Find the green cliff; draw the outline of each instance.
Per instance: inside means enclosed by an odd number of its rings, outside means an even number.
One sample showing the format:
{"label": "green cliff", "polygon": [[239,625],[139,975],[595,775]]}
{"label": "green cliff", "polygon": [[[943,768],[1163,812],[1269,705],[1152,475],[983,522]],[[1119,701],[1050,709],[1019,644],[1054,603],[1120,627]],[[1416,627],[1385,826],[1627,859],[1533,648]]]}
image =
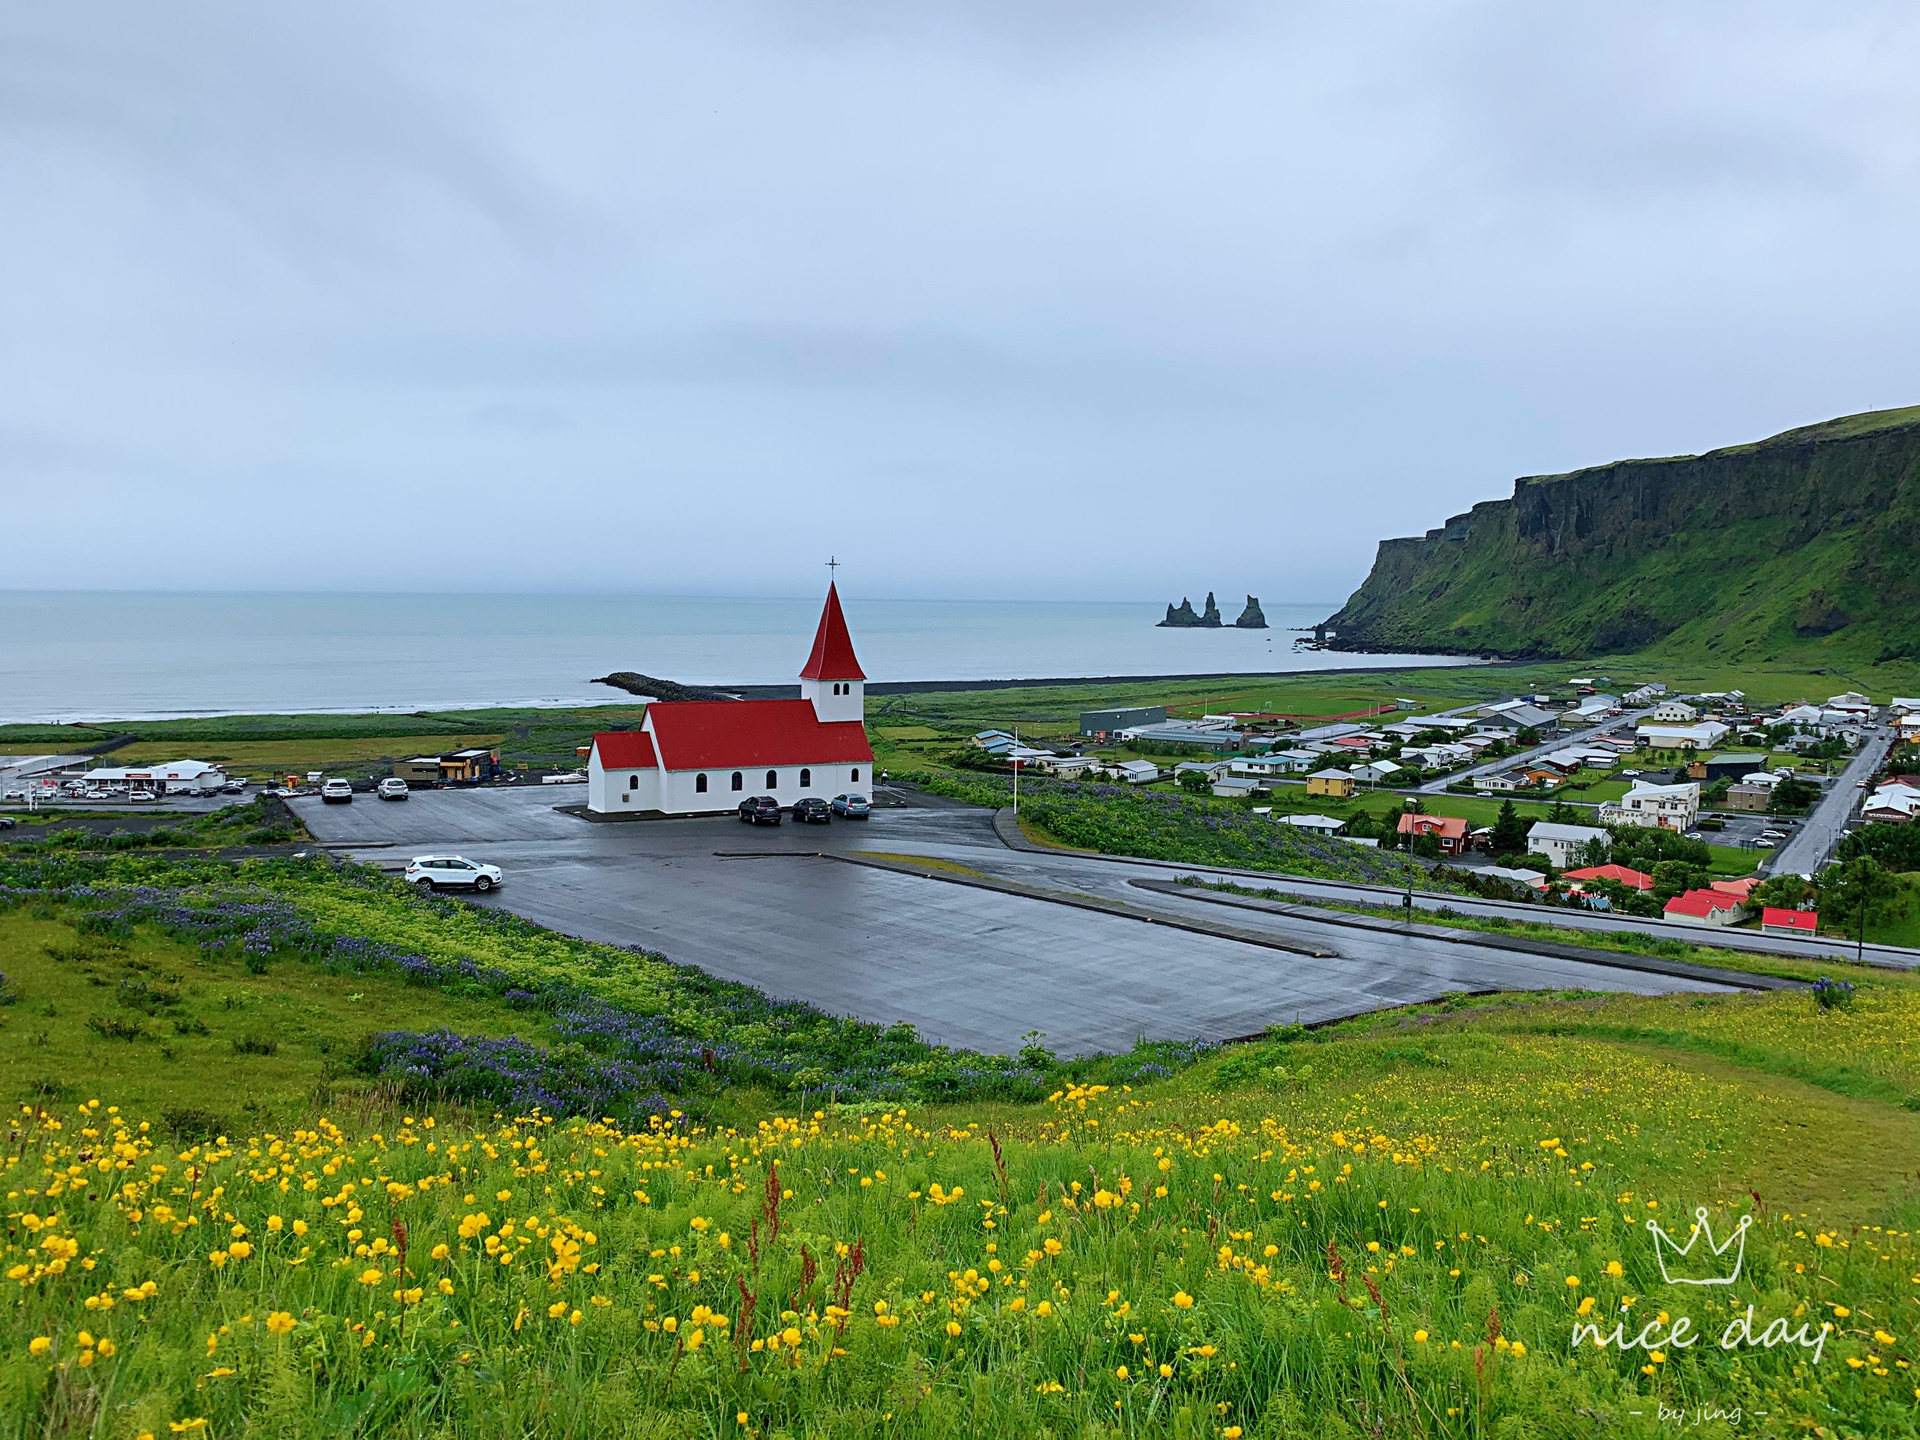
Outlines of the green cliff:
{"label": "green cliff", "polygon": [[1830,660],[1857,663],[1920,657],[1920,407],[1851,416],[1699,456],[1625,461],[1566,474],[1520,478],[1510,499],[1484,502],[1421,538],[1383,540],[1369,576],[1328,624],[1337,649],[1414,651],[1550,659],[1652,651],[1733,661]]}

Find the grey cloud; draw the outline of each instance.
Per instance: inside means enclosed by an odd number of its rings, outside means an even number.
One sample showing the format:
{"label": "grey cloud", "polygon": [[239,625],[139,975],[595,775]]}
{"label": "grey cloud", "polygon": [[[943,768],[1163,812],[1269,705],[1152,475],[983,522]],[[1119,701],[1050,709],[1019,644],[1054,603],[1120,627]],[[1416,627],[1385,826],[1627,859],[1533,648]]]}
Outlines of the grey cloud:
{"label": "grey cloud", "polygon": [[[320,495],[347,514],[376,513],[401,487],[445,484],[511,515],[534,487],[556,486],[597,524],[675,537],[640,566],[561,536],[487,525],[435,554],[421,584],[713,587],[738,559],[743,514],[787,551],[856,548],[871,592],[1161,595],[1230,548],[1262,598],[1336,597],[1364,571],[1377,536],[1415,532],[1532,472],[1721,443],[1920,395],[1908,239],[1920,218],[1920,97],[1906,76],[1920,15],[1898,4],[1541,5],[1519,1],[844,0],[507,4],[502,0],[326,1],[293,9],[209,0],[0,4],[0,484],[19,515],[57,525],[71,503],[45,476],[80,475],[98,512],[187,507],[299,534]],[[234,561],[265,584],[382,586],[413,561],[376,547]],[[177,569],[102,530],[94,559],[122,583],[177,583]],[[56,553],[9,556],[8,584],[73,583]],[[1067,544],[1042,517],[1061,514],[1083,517]]]}
{"label": "grey cloud", "polygon": [[174,213],[204,205],[258,229],[297,261],[325,260],[327,251],[396,250],[382,208],[442,204],[518,246],[545,248],[560,243],[578,223],[549,188],[515,164],[475,110],[459,105],[395,71],[382,28],[350,7],[302,10],[219,0],[186,0],[169,5],[10,6],[0,10],[0,153],[21,169],[78,163],[98,166]]}

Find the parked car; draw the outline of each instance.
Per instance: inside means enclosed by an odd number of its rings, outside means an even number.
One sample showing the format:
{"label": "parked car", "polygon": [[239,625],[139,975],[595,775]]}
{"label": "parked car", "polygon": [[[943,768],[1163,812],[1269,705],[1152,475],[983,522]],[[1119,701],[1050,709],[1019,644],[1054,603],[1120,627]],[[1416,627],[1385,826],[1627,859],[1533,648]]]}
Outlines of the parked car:
{"label": "parked car", "polygon": [[242,778],[230,778],[222,788],[226,793],[237,794],[243,793],[248,782]]}
{"label": "parked car", "polygon": [[128,803],[157,803],[158,797],[154,792],[141,789],[133,789],[127,796]]}
{"label": "parked car", "polygon": [[0,816],[0,830],[8,830],[16,827],[17,821],[14,817],[8,816]]}
{"label": "parked car", "polygon": [[0,795],[0,800],[9,801],[24,801],[27,797],[26,790],[17,788],[5,791],[3,795]]}
{"label": "parked car", "polygon": [[384,801],[398,800],[405,801],[409,798],[410,791],[407,782],[399,777],[388,777],[381,780],[376,789],[377,797]]}
{"label": "parked car", "polygon": [[503,871],[497,866],[475,862],[460,856],[416,856],[409,861],[404,873],[407,882],[432,890],[443,888],[469,888],[482,893],[490,891],[503,882]]}
{"label": "parked car", "polygon": [[866,797],[858,794],[842,794],[835,797],[832,803],[833,813],[847,819],[869,819],[870,806]]}
{"label": "parked car", "polygon": [[325,804],[342,803],[351,803],[353,799],[353,790],[350,781],[340,778],[325,780],[321,788],[321,798]]}
{"label": "parked car", "polygon": [[771,796],[758,796],[742,801],[738,809],[738,817],[742,823],[779,825],[782,820],[781,808],[776,798]]}
{"label": "parked car", "polygon": [[832,808],[826,800],[816,796],[808,796],[799,800],[792,806],[792,815],[797,823],[831,823],[833,816]]}

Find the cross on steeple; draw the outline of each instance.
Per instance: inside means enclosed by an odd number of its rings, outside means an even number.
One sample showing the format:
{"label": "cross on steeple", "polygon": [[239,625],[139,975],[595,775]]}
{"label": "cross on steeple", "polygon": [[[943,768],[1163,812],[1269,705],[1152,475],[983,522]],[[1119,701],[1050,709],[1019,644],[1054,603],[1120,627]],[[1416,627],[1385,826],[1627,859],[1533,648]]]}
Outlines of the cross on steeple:
{"label": "cross on steeple", "polygon": [[825,563],[830,572],[830,578],[834,578],[833,574],[839,567],[840,562],[837,561],[837,557],[830,556],[829,561]]}

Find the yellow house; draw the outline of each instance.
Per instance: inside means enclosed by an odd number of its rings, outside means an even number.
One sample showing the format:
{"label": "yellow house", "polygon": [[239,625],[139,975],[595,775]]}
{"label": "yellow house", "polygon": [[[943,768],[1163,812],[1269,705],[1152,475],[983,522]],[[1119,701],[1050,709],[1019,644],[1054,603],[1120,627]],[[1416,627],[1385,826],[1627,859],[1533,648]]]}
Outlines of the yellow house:
{"label": "yellow house", "polygon": [[1349,773],[1335,769],[1328,769],[1308,775],[1306,788],[1309,796],[1325,796],[1335,798],[1349,798],[1355,794],[1356,782]]}

